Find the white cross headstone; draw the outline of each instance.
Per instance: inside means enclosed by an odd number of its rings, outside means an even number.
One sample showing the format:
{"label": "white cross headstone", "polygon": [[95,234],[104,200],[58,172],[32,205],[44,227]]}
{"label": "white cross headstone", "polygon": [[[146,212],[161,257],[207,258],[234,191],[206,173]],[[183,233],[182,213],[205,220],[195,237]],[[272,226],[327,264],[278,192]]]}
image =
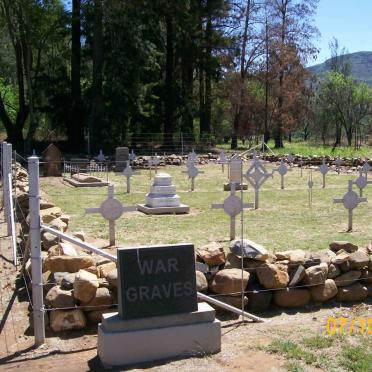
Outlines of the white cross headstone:
{"label": "white cross headstone", "polygon": [[191,162],[196,163],[197,163],[198,159],[198,157],[194,150],[194,149],[191,150],[193,151],[188,154],[187,163]]}
{"label": "white cross headstone", "polygon": [[222,165],[222,171],[224,174],[224,165],[227,164],[228,164],[228,160],[224,152],[225,151],[221,151],[218,159],[218,163]]}
{"label": "white cross headstone", "polygon": [[187,169],[186,171],[182,171],[182,173],[187,173],[189,178],[190,180],[191,178],[191,191],[194,191],[195,185],[195,179],[198,175],[200,173],[204,173],[203,171],[197,170],[199,169],[195,166],[194,162],[188,162],[186,163]]}
{"label": "white cross headstone", "polygon": [[277,171],[281,177],[281,189],[284,189],[284,176],[287,174],[288,170],[287,166],[285,164],[283,159],[281,159],[280,164],[278,168],[273,170],[273,172],[275,172]]}
{"label": "white cross headstone", "polygon": [[343,160],[338,156],[334,162],[333,163],[335,166],[336,164],[336,170],[339,175],[340,171],[340,168],[343,163]]}
{"label": "white cross headstone", "polygon": [[308,182],[308,186],[309,202],[309,206],[311,209],[312,203],[312,191],[314,183],[313,184],[312,173],[312,169],[310,169],[309,173]]}
{"label": "white cross headstone", "polygon": [[241,213],[243,209],[251,208],[255,207],[253,203],[243,203],[241,198],[235,195],[235,184],[231,182],[231,188],[230,195],[224,200],[223,204],[212,204],[212,209],[224,209],[225,213],[230,216],[230,240],[234,240],[236,235],[235,228],[236,216]]}
{"label": "white cross headstone", "polygon": [[138,207],[132,206],[124,207],[120,201],[114,198],[114,185],[109,185],[108,188],[108,198],[101,204],[99,208],[88,208],[84,211],[89,214],[98,213],[105,219],[109,221],[109,233],[110,245],[115,245],[115,221],[121,217],[124,212],[136,211]]}
{"label": "white cross headstone", "polygon": [[363,173],[365,173],[367,180],[368,178],[368,172],[372,170],[372,167],[369,165],[368,160],[366,160],[361,169]]}
{"label": "white cross headstone", "polygon": [[362,197],[363,195],[363,190],[367,185],[372,184],[372,181],[368,181],[367,176],[367,174],[363,175],[363,171],[361,168],[359,171],[359,177],[355,180],[354,184],[359,188],[359,196]]}
{"label": "white cross headstone", "polygon": [[259,189],[269,177],[272,177],[272,173],[269,173],[261,162],[255,153],[253,157],[253,162],[244,175],[245,177],[255,190],[255,209],[258,209],[259,205]]}
{"label": "white cross headstone", "polygon": [[129,155],[129,159],[132,163],[137,157],[136,154],[135,154],[133,149],[132,149],[130,154]]}
{"label": "white cross headstone", "polygon": [[122,174],[126,177],[127,183],[127,193],[130,193],[130,187],[131,177],[135,175],[139,175],[141,173],[137,171],[134,171],[130,165],[130,161],[128,161],[127,164],[126,168],[123,170]]}
{"label": "white cross headstone", "polygon": [[292,167],[294,160],[294,158],[292,154],[288,154],[287,157],[287,162],[289,163],[290,167]]}
{"label": "white cross headstone", "polygon": [[154,157],[153,155],[152,161],[152,165],[154,165],[155,173],[156,175],[157,173],[157,168],[160,163],[160,158],[157,154],[156,152]]}
{"label": "white cross headstone", "polygon": [[106,158],[103,153],[101,149],[98,156],[97,155],[95,159],[100,162],[104,162],[106,159]]}
{"label": "white cross headstone", "polygon": [[344,207],[349,210],[348,211],[348,228],[347,232],[352,231],[352,226],[353,210],[357,207],[359,203],[363,202],[367,202],[367,198],[362,198],[357,195],[352,189],[353,181],[349,179],[348,184],[348,190],[346,194],[344,195],[342,199],[333,198],[333,202],[336,203],[343,203]]}
{"label": "white cross headstone", "polygon": [[303,176],[303,159],[301,156],[300,161],[300,173],[302,179]]}
{"label": "white cross headstone", "polygon": [[323,158],[321,166],[320,165],[319,170],[323,177],[323,183],[322,187],[325,188],[325,179],[327,172],[328,174],[329,168],[325,162],[325,158]]}

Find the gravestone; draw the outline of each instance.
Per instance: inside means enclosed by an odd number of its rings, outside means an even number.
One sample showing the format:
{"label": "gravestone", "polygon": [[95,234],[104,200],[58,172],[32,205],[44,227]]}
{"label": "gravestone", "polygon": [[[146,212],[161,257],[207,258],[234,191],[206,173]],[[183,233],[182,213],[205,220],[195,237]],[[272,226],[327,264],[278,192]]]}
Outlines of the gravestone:
{"label": "gravestone", "polygon": [[244,209],[251,208],[255,207],[253,203],[243,203],[241,198],[235,195],[235,183],[231,183],[231,188],[230,195],[225,199],[223,204],[212,204],[212,209],[223,209],[230,217],[230,240],[234,240],[236,233],[235,229],[236,223],[236,216],[240,214]]}
{"label": "gravestone", "polygon": [[52,143],[42,152],[43,162],[44,162],[43,167],[43,175],[49,177],[58,177],[62,176],[62,168],[61,155],[62,155],[59,149]]}
{"label": "gravestone", "polygon": [[195,187],[195,179],[198,175],[200,173],[204,173],[203,171],[199,171],[194,162],[188,162],[186,163],[187,169],[187,171],[182,171],[182,173],[187,173],[189,178],[190,180],[191,178],[191,191],[194,191]]}
{"label": "gravestone", "polygon": [[117,147],[115,153],[115,171],[118,172],[122,172],[126,166],[127,162],[129,159],[129,151],[128,147]]}
{"label": "gravestone", "polygon": [[131,177],[135,175],[139,175],[140,173],[141,172],[134,171],[131,166],[129,160],[126,167],[123,171],[122,174],[126,177],[127,185],[127,193],[130,193],[131,185],[130,186],[131,181]]}
{"label": "gravestone", "polygon": [[222,168],[222,172],[224,173],[224,168],[225,164],[228,164],[228,159],[224,152],[225,151],[221,151],[218,159],[218,163],[221,164]]}
{"label": "gravestone", "polygon": [[334,160],[333,164],[336,165],[336,170],[339,175],[340,171],[340,168],[343,163],[343,161],[339,156],[335,159],[337,160]]}
{"label": "gravestone", "polygon": [[272,177],[272,173],[269,173],[261,162],[258,158],[256,154],[253,155],[253,161],[251,165],[248,169],[244,176],[245,176],[254,189],[255,191],[255,209],[258,209],[259,205],[259,190],[266,180],[270,177]]}
{"label": "gravestone", "polygon": [[281,177],[281,189],[284,189],[284,176],[287,174],[288,170],[287,166],[284,164],[284,160],[282,159],[281,159],[279,167],[276,169],[274,169],[274,172],[277,171]]}
{"label": "gravestone", "polygon": [[352,231],[353,223],[353,210],[357,207],[359,203],[363,202],[367,202],[367,198],[362,198],[360,197],[352,190],[353,182],[354,181],[350,180],[348,182],[348,190],[346,194],[344,195],[342,199],[333,198],[333,202],[336,203],[342,203],[344,206],[348,211],[348,232]]}
{"label": "gravestone", "polygon": [[132,161],[136,160],[137,157],[136,154],[135,154],[133,149],[132,149],[130,154],[129,155],[130,162],[134,162]]}
{"label": "gravestone", "polygon": [[108,188],[108,198],[97,208],[88,208],[85,210],[87,214],[98,213],[105,219],[109,221],[109,237],[111,246],[115,245],[115,221],[121,217],[124,212],[135,211],[138,209],[134,206],[124,207],[119,200],[114,198],[114,186],[110,185]]}
{"label": "gravestone", "polygon": [[138,204],[138,210],[146,214],[180,214],[189,213],[190,208],[187,205],[181,204],[180,199],[176,192],[176,187],[172,183],[172,178],[169,174],[165,173],[158,173],[154,178],[154,182],[150,188],[150,192],[146,196],[146,204]]}
{"label": "gravestone", "polygon": [[215,317],[215,312],[207,303],[197,303],[194,245],[190,244],[169,245],[127,248],[120,248],[117,252],[118,276],[118,312],[104,314],[102,323],[98,325],[98,354],[104,367],[112,367],[162,359],[166,358],[193,355],[203,352],[214,353],[220,351],[221,341],[221,330],[220,323]]}
{"label": "gravestone", "polygon": [[309,172],[308,183],[308,192],[309,206],[311,209],[312,203],[312,191],[314,184],[312,176],[312,170],[311,168]]}
{"label": "gravestone", "polygon": [[229,182],[224,184],[224,191],[231,191],[231,184],[234,184],[235,190],[241,190],[241,189],[245,190],[248,188],[247,184],[243,183],[242,180],[242,161],[240,157],[241,156],[235,155],[230,159],[229,166]]}
{"label": "gravestone", "polygon": [[329,169],[328,165],[325,163],[325,159],[323,158],[321,166],[320,165],[319,170],[322,175],[323,182],[322,187],[323,188],[325,188],[326,182],[326,174],[328,173]]}
{"label": "gravestone", "polygon": [[104,155],[102,150],[101,149],[98,155],[98,156],[95,157],[96,160],[100,162],[103,162],[107,159],[106,158]]}

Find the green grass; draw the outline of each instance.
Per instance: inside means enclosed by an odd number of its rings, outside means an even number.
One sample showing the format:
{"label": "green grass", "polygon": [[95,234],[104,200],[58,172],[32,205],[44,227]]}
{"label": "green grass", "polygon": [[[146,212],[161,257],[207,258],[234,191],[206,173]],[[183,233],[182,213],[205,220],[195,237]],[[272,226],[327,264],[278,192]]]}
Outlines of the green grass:
{"label": "green grass", "polygon": [[[285,176],[285,190],[280,190],[280,178],[277,173],[265,183],[260,194],[260,208],[256,210],[249,210],[244,213],[244,236],[266,246],[271,251],[294,249],[302,249],[314,251],[327,248],[331,240],[348,240],[354,243],[363,245],[372,240],[370,225],[372,214],[370,203],[361,203],[354,213],[354,231],[350,233],[345,232],[347,224],[347,213],[341,204],[333,204],[332,197],[342,197],[346,190],[347,180],[357,175],[338,174],[331,172],[327,177],[325,190],[321,186],[321,175],[317,172],[313,172],[314,187],[313,192],[313,204],[311,209],[308,204],[308,170],[304,170],[302,178],[299,169],[295,168]],[[167,167],[163,170],[171,174],[182,202],[191,206],[190,215],[178,215],[148,216],[138,212],[125,213],[116,223],[117,241],[123,245],[153,244],[187,242],[193,242],[197,248],[213,240],[228,241],[229,233],[229,217],[221,210],[211,210],[211,203],[222,203],[229,193],[222,191],[227,174],[221,172],[221,165],[209,164],[199,168],[205,172],[196,178],[196,191],[189,192],[190,182],[183,172],[185,167]],[[90,207],[98,207],[106,197],[108,188],[74,188],[62,183],[61,178],[41,178],[41,188],[48,200],[52,201],[71,217],[70,224],[70,231],[84,230],[91,237],[108,239],[108,226],[101,216],[91,214],[85,215],[84,209]],[[110,172],[109,180],[114,183],[118,199],[126,205],[133,205],[143,203],[151,183],[148,170],[142,170],[140,175],[132,179],[132,194],[126,194],[124,177]],[[243,196],[245,202],[254,202],[254,191],[250,186]],[[372,186],[363,193],[367,198],[372,199]],[[240,236],[241,221],[239,216],[237,222],[237,236]],[[268,163],[268,170],[273,167]]]}
{"label": "green grass", "polygon": [[350,336],[339,337],[317,334],[296,340],[283,338],[272,341],[265,349],[267,352],[280,354],[287,359],[284,365],[285,369],[289,371],[304,371],[303,365],[310,365],[326,371],[345,371],[367,372],[371,371],[372,361],[372,338],[367,335],[354,334]]}
{"label": "green grass", "polygon": [[[269,141],[268,145],[276,155],[286,155],[290,153],[295,154],[306,156],[328,156],[335,157],[339,156],[345,158],[366,158],[364,157],[372,158],[372,146],[362,146],[362,148],[356,151],[353,146],[341,146],[332,151],[332,145],[323,145],[316,143],[310,142],[306,142],[292,141],[291,143],[287,142],[284,142],[284,148],[276,149],[273,141]],[[243,151],[249,149],[249,144],[247,140],[244,146],[241,141],[238,141],[238,150]],[[216,147],[226,150],[230,150],[230,144],[220,144]]]}

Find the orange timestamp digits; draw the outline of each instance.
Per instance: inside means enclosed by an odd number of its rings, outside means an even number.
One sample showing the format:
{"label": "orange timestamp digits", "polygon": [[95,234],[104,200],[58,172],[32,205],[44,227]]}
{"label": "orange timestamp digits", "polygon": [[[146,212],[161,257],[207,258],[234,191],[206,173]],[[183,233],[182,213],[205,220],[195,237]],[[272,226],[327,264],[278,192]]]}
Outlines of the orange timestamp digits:
{"label": "orange timestamp digits", "polygon": [[358,317],[354,318],[336,317],[338,318],[328,317],[326,324],[326,330],[328,335],[350,335],[353,333],[358,333],[362,335],[372,335],[372,317]]}

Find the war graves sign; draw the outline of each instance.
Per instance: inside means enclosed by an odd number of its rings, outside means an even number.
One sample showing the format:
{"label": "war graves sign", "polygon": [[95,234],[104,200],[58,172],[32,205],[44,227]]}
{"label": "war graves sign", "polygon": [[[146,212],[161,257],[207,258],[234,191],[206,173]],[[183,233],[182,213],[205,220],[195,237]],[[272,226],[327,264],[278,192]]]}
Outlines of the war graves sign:
{"label": "war graves sign", "polygon": [[195,265],[194,246],[190,244],[179,244],[175,245],[139,247],[126,249],[122,248],[117,250],[118,258],[118,287],[119,315],[124,319],[134,319],[148,317],[190,312],[197,310],[197,298],[195,272]]}

